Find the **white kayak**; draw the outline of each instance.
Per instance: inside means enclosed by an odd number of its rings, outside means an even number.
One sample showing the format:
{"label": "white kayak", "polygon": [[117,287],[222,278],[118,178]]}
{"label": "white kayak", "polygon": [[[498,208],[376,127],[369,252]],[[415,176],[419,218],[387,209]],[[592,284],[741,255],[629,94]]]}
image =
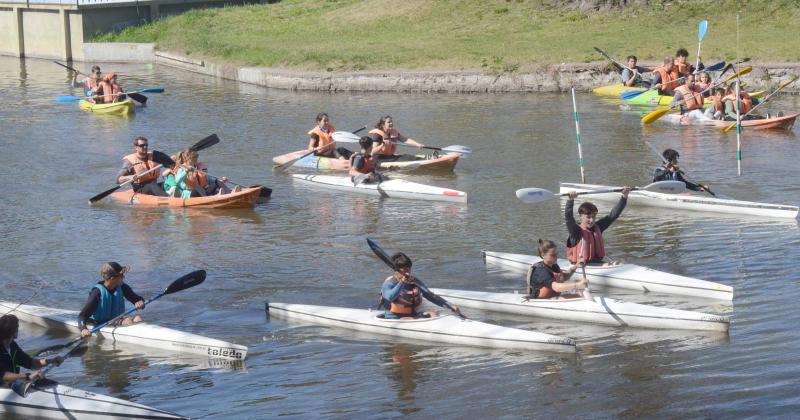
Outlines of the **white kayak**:
{"label": "white kayak", "polygon": [[463,307],[513,314],[602,324],[607,325],[662,329],[706,330],[728,332],[729,318],[724,316],[631,303],[596,295],[591,301],[583,298],[557,299],[526,299],[524,294],[508,293],[498,293],[445,289],[431,289],[432,292],[446,299],[452,304]]}
{"label": "white kayak", "polygon": [[[244,360],[247,354],[248,347],[163,327],[145,322],[126,326],[106,326],[93,335],[103,338],[125,343],[129,343],[176,352],[203,355],[208,357],[240,360]],[[79,335],[78,322],[78,311],[60,309],[31,305],[19,305],[13,302],[0,301],[0,312],[14,313],[20,320],[50,328],[59,328]]]}
{"label": "white kayak", "polygon": [[293,179],[309,184],[335,190],[393,198],[399,198],[421,200],[467,203],[467,193],[460,191],[426,185],[399,179],[391,179],[375,184],[369,184],[361,183],[355,186],[349,177],[322,175],[315,175],[295,174]]}
{"label": "white kayak", "polygon": [[[629,289],[659,293],[717,299],[733,301],[733,288],[723,284],[672,274],[633,264],[624,264],[607,266],[588,264],[586,268],[586,276],[591,285]],[[539,257],[529,255],[487,251],[483,251],[485,263],[527,271],[530,266],[540,261]],[[566,260],[559,260],[557,264],[561,267],[569,267],[570,263]]]}
{"label": "white kayak", "polygon": [[269,315],[285,319],[296,319],[318,324],[366,332],[418,340],[468,346],[510,349],[537,350],[564,352],[575,352],[575,343],[572,339],[526,330],[504,327],[461,318],[448,314],[436,314],[430,318],[385,319],[381,311],[310,305],[279,303],[266,303],[266,309]]}
{"label": "white kayak", "polygon": [[8,387],[0,387],[0,412],[20,419],[33,418],[95,420],[115,419],[184,419],[188,417],[120,399],[73,388],[55,383],[47,386],[39,387],[31,386],[28,395],[24,398]]}
{"label": "white kayak", "polygon": [[[628,199],[628,204],[633,205],[649,206],[672,209],[754,216],[796,219],[800,209],[796,206],[772,204],[717,198],[708,195],[690,194],[669,194],[640,190],[630,192]],[[562,194],[572,191],[581,192],[619,188],[613,186],[589,184],[569,183],[560,183],[560,190]],[[620,193],[600,193],[591,195],[592,200],[617,202],[620,197]]]}

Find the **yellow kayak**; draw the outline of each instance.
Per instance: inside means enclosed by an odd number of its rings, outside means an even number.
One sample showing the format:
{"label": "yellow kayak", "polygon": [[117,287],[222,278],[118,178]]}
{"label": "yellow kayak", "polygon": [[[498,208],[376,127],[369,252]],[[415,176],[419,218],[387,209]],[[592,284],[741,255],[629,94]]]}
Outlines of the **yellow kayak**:
{"label": "yellow kayak", "polygon": [[610,96],[618,98],[622,92],[633,91],[641,91],[646,90],[646,88],[638,87],[627,87],[620,83],[618,84],[610,85],[598,87],[593,89],[592,92],[599,95],[604,96]]}
{"label": "yellow kayak", "polygon": [[86,111],[101,114],[105,114],[125,116],[134,113],[134,103],[132,99],[126,98],[125,100],[118,102],[106,104],[97,104],[84,100],[79,101],[80,108]]}

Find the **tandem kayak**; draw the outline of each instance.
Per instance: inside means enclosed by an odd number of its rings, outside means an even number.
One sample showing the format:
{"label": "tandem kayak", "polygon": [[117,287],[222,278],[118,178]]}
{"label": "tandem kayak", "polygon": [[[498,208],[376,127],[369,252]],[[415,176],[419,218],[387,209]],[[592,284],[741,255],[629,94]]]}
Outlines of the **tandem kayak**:
{"label": "tandem kayak", "polygon": [[[676,113],[666,114],[661,119],[666,122],[683,125],[701,125],[714,126],[722,128],[727,127],[736,121],[717,120],[708,118],[702,113],[696,112],[692,112],[684,115]],[[799,114],[792,114],[779,117],[775,117],[759,119],[745,120],[741,122],[742,128],[753,129],[770,129],[791,130]]]}
{"label": "tandem kayak", "polygon": [[[722,284],[668,273],[633,264],[605,265],[588,264],[586,268],[586,277],[592,285],[636,290],[659,293],[717,299],[729,301],[733,301],[733,287]],[[487,251],[483,251],[484,260],[487,265],[494,264],[503,267],[527,271],[530,266],[540,261],[539,257],[529,255]],[[567,267],[571,264],[566,260],[559,260],[558,264],[562,267]]]}
{"label": "tandem kayak", "polygon": [[[392,169],[400,171],[412,172],[452,172],[462,154],[448,154],[434,157],[428,156],[424,158],[412,155],[399,155],[397,160],[387,161],[382,161],[378,164],[380,169]],[[337,171],[345,171],[350,169],[350,160],[338,159],[309,155],[295,162],[291,167]],[[309,152],[306,150],[302,150],[279,156],[273,158],[273,164],[277,166],[298,158]]]}
{"label": "tandem kayak", "polygon": [[[686,194],[669,194],[640,190],[630,192],[627,201],[629,205],[636,205],[657,207],[667,209],[674,209],[703,212],[722,213],[749,216],[757,216],[794,219],[798,217],[799,210],[797,206],[762,203],[718,198],[704,195]],[[567,193],[571,191],[583,192],[619,188],[614,186],[587,184],[566,183],[560,183],[560,193]],[[617,202],[621,195],[617,193],[599,193],[591,195],[593,200]]]}
{"label": "tandem kayak", "polygon": [[603,86],[596,88],[592,89],[593,93],[603,96],[608,96],[612,97],[619,98],[620,94],[624,92],[633,91],[643,91],[647,88],[639,87],[627,87],[620,83],[618,84]]}
{"label": "tandem kayak", "polygon": [[295,174],[292,179],[308,184],[334,190],[392,198],[400,198],[420,200],[467,203],[467,193],[465,192],[416,183],[399,179],[391,179],[375,184],[369,184],[361,183],[355,186],[349,177]]}
{"label": "tandem kayak", "polygon": [[[659,95],[657,90],[653,90],[641,94],[632,98],[623,100],[628,104],[637,105],[662,106],[669,106],[672,102],[674,96],[663,95]],[[765,92],[761,91],[751,93],[751,97],[760,97]],[[704,105],[709,105],[712,101],[707,96],[704,100]]]}
{"label": "tandem kayak", "polygon": [[135,193],[133,190],[129,190],[112,193],[109,197],[117,203],[141,206],[173,207],[211,208],[216,209],[249,208],[254,207],[264,191],[272,192],[269,188],[258,186],[245,188],[238,192],[233,192],[229,194],[215,195],[200,197],[183,198],[179,197],[162,197],[151,195]]}
{"label": "tandem kayak", "polygon": [[454,315],[433,313],[432,318],[418,318],[384,319],[382,311],[377,311],[324,306],[278,303],[266,303],[266,310],[269,315],[284,319],[297,319],[317,324],[429,342],[433,342],[469,346],[511,349],[555,351],[560,352],[575,352],[575,343],[572,339],[526,330],[504,327],[461,318]]}
{"label": "tandem kayak", "polygon": [[[248,347],[163,327],[145,322],[126,326],[106,326],[99,331],[93,336],[124,343],[131,343],[181,353],[204,355],[209,357],[242,360],[246,358]],[[20,320],[49,328],[56,328],[79,334],[78,323],[78,311],[60,309],[31,305],[24,305],[6,301],[0,301],[0,311],[15,314]]]}
{"label": "tandem kayak", "polygon": [[508,293],[497,293],[444,289],[431,289],[432,292],[446,299],[457,306],[513,314],[593,323],[616,326],[625,326],[645,328],[720,331],[727,332],[729,328],[729,317],[639,304],[598,296],[589,301],[583,298],[557,299],[526,299],[524,294]]}
{"label": "tandem kayak", "polygon": [[184,419],[188,418],[178,414],[153,408],[124,400],[66,386],[48,380],[46,385],[35,385],[31,387],[27,396],[23,397],[7,387],[0,387],[0,413],[6,413],[18,418],[77,419],[85,420],[122,419]]}
{"label": "tandem kayak", "polygon": [[104,114],[125,116],[130,114],[134,114],[134,103],[132,99],[128,98],[123,101],[105,104],[97,104],[84,100],[79,100],[79,107],[85,111],[100,114]]}

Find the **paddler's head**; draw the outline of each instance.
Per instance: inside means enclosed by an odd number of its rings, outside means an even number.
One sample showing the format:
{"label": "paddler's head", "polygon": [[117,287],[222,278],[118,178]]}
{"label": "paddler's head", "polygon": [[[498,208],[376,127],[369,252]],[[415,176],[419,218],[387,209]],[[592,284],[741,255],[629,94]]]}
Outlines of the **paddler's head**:
{"label": "paddler's head", "polygon": [[377,124],[376,122],[375,128],[379,129],[385,132],[393,128],[393,119],[390,115],[386,115],[386,116],[381,117],[378,122]]}
{"label": "paddler's head", "polygon": [[19,327],[19,323],[18,319],[15,315],[11,314],[7,314],[0,317],[0,341],[9,342],[17,338],[18,334]]}
{"label": "paddler's head", "polygon": [[669,57],[665,57],[663,64],[664,69],[668,72],[672,71],[672,70],[674,66],[674,62],[673,58]]}
{"label": "paddler's head", "polygon": [[636,67],[638,59],[637,58],[635,55],[631,55],[627,57],[627,66],[633,69]]}
{"label": "paddler's head", "polygon": [[542,259],[545,264],[550,265],[554,264],[557,260],[557,246],[554,242],[549,240],[545,240],[540,238],[538,241],[538,251],[539,255]]}
{"label": "paddler's head", "polygon": [[395,254],[391,257],[391,261],[394,263],[397,268],[397,272],[406,277],[410,275],[412,265],[412,261],[405,253],[400,252]]}
{"label": "paddler's head", "polygon": [[685,64],[687,60],[688,56],[688,52],[685,48],[681,48],[677,50],[676,54],[675,61],[682,64]]}
{"label": "paddler's head", "polygon": [[100,273],[103,278],[105,287],[108,289],[112,290],[122,285],[125,274],[129,271],[129,267],[123,266],[116,262],[105,262],[101,268]]}
{"label": "paddler's head", "polygon": [[102,79],[102,73],[100,67],[96,65],[93,65],[91,69],[91,74],[93,78],[97,80]]}
{"label": "paddler's head", "polygon": [[685,77],[685,86],[689,87],[690,89],[693,87],[695,80],[695,79],[694,75],[691,75],[691,74]]}
{"label": "paddler's head", "polygon": [[322,129],[327,127],[330,123],[330,118],[327,113],[319,113],[316,117],[316,123],[318,127]]}
{"label": "paddler's head", "polygon": [[667,149],[662,153],[663,159],[669,163],[667,164],[673,165],[677,165],[679,156],[679,154],[676,150],[672,149]]}
{"label": "paddler's head", "polygon": [[371,153],[373,142],[372,138],[368,136],[364,136],[359,139],[359,146],[360,144],[362,154],[367,155]]}
{"label": "paddler's head", "polygon": [[580,205],[578,209],[579,217],[579,223],[583,229],[589,229],[593,227],[596,221],[598,210],[596,206],[590,202],[585,202]]}
{"label": "paddler's head", "polygon": [[134,139],[133,144],[135,148],[135,151],[138,157],[143,160],[147,157],[149,141],[143,137],[138,137]]}

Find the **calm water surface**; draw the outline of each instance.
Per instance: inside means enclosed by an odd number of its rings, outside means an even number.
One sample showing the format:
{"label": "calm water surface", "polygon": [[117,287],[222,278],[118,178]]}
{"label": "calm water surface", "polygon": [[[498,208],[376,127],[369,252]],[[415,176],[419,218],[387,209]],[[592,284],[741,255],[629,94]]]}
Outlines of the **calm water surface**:
{"label": "calm water surface", "polygon": [[[606,236],[607,248],[618,259],[734,286],[734,304],[609,289],[610,295],[633,301],[733,315],[730,334],[624,329],[467,311],[475,319],[572,337],[579,342],[577,356],[426,345],[265,318],[265,301],[367,308],[376,302],[381,282],[391,272],[370,253],[363,238],[372,236],[390,252],[403,250],[413,258],[416,275],[437,287],[506,291],[522,288],[523,276],[483,265],[480,250],[532,253],[538,237],[564,242],[565,232],[559,200],[527,206],[514,199],[515,189],[534,186],[557,191],[559,181],[580,181],[569,95],[454,95],[290,92],[235,84],[164,67],[145,65],[103,65],[104,70],[121,70],[125,88],[166,86],[167,94],[151,94],[148,106],[129,119],[84,114],[75,104],[54,103],[55,96],[79,93],[66,85],[66,72],[49,61],[0,58],[0,93],[6,100],[0,111],[0,174],[4,180],[0,202],[1,298],[79,310],[104,261],[117,260],[133,268],[126,281],[147,297],[189,271],[204,268],[210,274],[203,285],[152,304],[143,316],[161,325],[250,346],[250,355],[242,365],[189,358],[125,344],[94,341],[85,354],[52,371],[51,377],[66,384],[199,418],[334,417],[342,418],[413,417],[752,417],[797,415],[800,368],[799,291],[800,231],[796,222],[629,208]],[[748,200],[798,205],[797,162],[800,158],[798,133],[745,132],[743,176],[736,177],[736,136],[707,128],[676,127],[658,123],[643,128],[635,111],[620,112],[618,101],[578,95],[588,183],[645,185],[658,159],[645,142],[680,150],[682,164],[695,179],[710,183],[716,192]],[[469,144],[475,155],[459,162],[454,175],[418,177],[417,181],[469,191],[469,205],[395,201],[325,192],[294,184],[289,176],[271,172],[271,157],[303,148],[315,114],[327,110],[339,129],[352,130],[391,113],[400,131],[430,145]],[[88,198],[109,187],[135,135],[149,137],[151,148],[171,153],[215,132],[223,142],[201,153],[211,172],[247,185],[261,182],[275,189],[271,200],[253,210],[215,212],[86,205]],[[24,324],[19,342],[31,350],[66,340],[65,334]],[[776,99],[771,109],[799,110],[797,96]]]}

